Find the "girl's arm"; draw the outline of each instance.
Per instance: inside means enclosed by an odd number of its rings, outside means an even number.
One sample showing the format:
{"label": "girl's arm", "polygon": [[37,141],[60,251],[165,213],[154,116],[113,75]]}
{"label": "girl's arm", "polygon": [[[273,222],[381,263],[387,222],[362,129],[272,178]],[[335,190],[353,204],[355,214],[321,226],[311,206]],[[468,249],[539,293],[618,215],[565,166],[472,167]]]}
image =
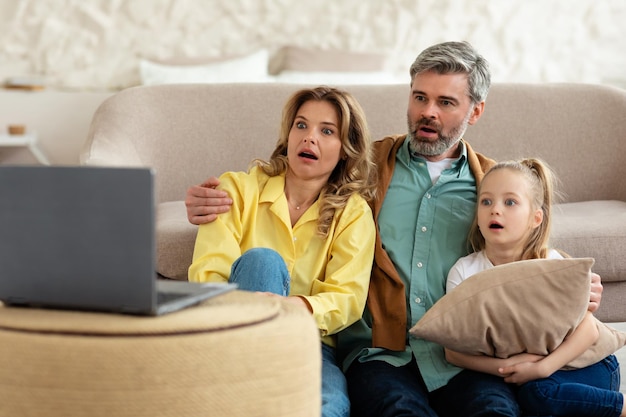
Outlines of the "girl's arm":
{"label": "girl's arm", "polygon": [[586,315],[571,335],[566,338],[554,351],[537,362],[529,363],[521,363],[510,366],[505,366],[500,369],[500,375],[504,376],[506,382],[520,384],[535,379],[548,377],[587,350],[599,337],[599,333],[595,319],[590,312],[586,312]]}
{"label": "girl's arm", "polygon": [[445,357],[448,362],[456,366],[484,373],[501,376],[500,369],[506,368],[518,364],[530,362],[536,362],[542,359],[543,356],[526,353],[518,354],[505,359],[482,355],[474,355],[455,351],[445,348]]}

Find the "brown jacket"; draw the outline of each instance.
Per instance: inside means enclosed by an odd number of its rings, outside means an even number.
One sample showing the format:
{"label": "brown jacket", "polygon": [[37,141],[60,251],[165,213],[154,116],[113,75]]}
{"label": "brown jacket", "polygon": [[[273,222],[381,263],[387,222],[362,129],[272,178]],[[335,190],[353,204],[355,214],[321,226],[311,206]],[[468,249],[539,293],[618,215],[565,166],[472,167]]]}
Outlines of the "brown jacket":
{"label": "brown jacket", "polygon": [[[401,351],[405,349],[407,333],[406,312],[406,298],[404,285],[397,271],[388,255],[383,248],[380,236],[377,232],[374,260],[367,303],[372,316],[372,336],[373,347],[379,347],[397,351]],[[394,170],[397,152],[407,135],[397,135],[388,137],[374,143],[374,158],[378,168],[378,187],[377,196],[371,204],[374,217],[376,224]],[[469,144],[465,142],[467,148],[468,162],[477,184],[481,181],[486,171],[496,162],[473,151]]]}

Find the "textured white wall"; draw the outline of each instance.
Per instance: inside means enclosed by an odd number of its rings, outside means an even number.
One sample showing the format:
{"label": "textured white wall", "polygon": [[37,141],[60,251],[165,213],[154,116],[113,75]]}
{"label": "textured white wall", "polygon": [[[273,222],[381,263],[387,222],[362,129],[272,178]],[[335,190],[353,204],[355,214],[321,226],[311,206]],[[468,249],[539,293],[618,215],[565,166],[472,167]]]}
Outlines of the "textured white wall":
{"label": "textured white wall", "polygon": [[288,44],[313,47],[390,53],[390,68],[404,74],[417,53],[430,44],[446,40],[467,40],[473,43],[491,63],[494,81],[532,82],[553,81],[604,83],[626,87],[626,2],[622,0],[320,0],[313,1],[285,0],[1,0],[0,5],[0,78],[23,75],[42,75],[53,86],[60,88],[97,89],[123,88],[138,83],[138,58],[201,57],[231,55],[251,52],[263,47],[273,50]]}

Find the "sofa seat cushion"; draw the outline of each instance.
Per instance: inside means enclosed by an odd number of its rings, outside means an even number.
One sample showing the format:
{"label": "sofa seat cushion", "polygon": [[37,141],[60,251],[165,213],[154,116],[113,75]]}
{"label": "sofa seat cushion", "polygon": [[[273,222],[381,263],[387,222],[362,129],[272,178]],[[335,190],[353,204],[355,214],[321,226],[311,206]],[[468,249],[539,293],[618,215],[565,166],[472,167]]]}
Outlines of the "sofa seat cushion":
{"label": "sofa seat cushion", "polygon": [[197,231],[197,226],[188,223],[185,205],[183,201],[171,201],[158,204],[156,229],[157,239],[157,272],[163,276],[173,279],[182,280],[188,280],[188,268],[191,264]]}
{"label": "sofa seat cushion", "polygon": [[0,307],[0,386],[2,390],[1,415],[13,416],[82,417],[116,416],[120,417],[185,416],[319,416],[321,405],[321,359],[319,331],[307,310],[273,298],[242,291],[234,291],[193,307],[159,317],[139,317],[130,315],[22,308]]}
{"label": "sofa seat cushion", "polygon": [[[591,201],[560,204],[555,206],[551,246],[564,251],[572,257],[591,257],[595,259],[594,271],[601,276],[603,282],[625,281],[626,273],[626,258],[622,253],[626,243],[626,202],[611,200],[607,201]],[[197,226],[190,224],[187,219],[186,209],[183,201],[171,201],[158,204],[157,221],[157,271],[165,277],[181,280],[187,280],[187,269],[191,263],[197,230]]]}
{"label": "sofa seat cushion", "polygon": [[589,201],[560,204],[555,207],[553,218],[551,246],[564,251],[572,257],[591,257],[595,259],[593,271],[601,276],[603,282],[626,281],[626,257],[623,250],[626,246],[626,202],[610,200],[607,201]]}

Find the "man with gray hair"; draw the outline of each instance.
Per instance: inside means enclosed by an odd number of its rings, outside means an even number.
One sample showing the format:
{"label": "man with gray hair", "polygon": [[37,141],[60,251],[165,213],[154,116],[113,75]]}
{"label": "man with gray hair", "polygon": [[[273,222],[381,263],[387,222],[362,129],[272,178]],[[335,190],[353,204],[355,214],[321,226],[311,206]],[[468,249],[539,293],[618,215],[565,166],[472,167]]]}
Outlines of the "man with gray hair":
{"label": "man with gray hair", "polygon": [[487,61],[467,42],[448,42],[429,47],[420,54],[410,68],[411,84],[407,115],[408,134],[388,137],[376,143],[376,159],[379,175],[379,190],[373,209],[379,232],[366,311],[361,320],[339,334],[338,344],[346,355],[345,368],[354,416],[520,416],[513,389],[500,377],[461,369],[447,363],[442,346],[409,335],[408,331],[444,293],[447,272],[457,259],[467,253],[467,233],[473,218],[477,184],[494,161],[474,152],[470,145],[462,140],[463,133],[481,117],[490,85],[490,74]]}

